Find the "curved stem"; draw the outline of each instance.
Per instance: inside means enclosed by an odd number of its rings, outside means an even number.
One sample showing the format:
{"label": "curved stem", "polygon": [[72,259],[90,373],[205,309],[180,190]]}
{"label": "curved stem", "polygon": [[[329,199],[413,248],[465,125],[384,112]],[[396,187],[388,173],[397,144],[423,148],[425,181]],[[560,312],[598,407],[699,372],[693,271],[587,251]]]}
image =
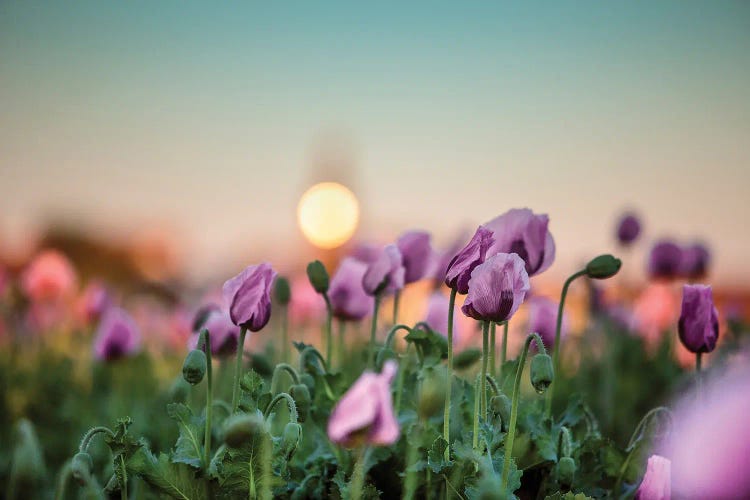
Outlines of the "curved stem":
{"label": "curved stem", "polygon": [[212,393],[212,356],[210,338],[210,332],[205,328],[201,334],[203,348],[207,358],[207,371],[206,369],[207,381],[206,414],[204,441],[204,462],[207,471],[211,463],[210,462],[212,419],[213,396]]}
{"label": "curved stem", "polygon": [[564,457],[570,457],[571,453],[572,443],[570,430],[566,426],[562,426],[558,446],[558,452],[559,456]]}
{"label": "curved stem", "polygon": [[541,338],[536,332],[528,335],[524,343],[522,351],[518,359],[518,365],[515,377],[510,420],[504,446],[505,450],[501,480],[501,491],[504,492],[507,486],[515,434],[518,411],[518,406],[520,395],[520,387],[523,370],[531,341],[534,340],[540,354],[547,354]]}
{"label": "curved stem", "polygon": [[240,329],[240,335],[237,347],[237,352],[235,370],[235,375],[233,388],[232,407],[232,413],[236,412],[238,407],[240,390],[240,381],[242,373],[242,356],[244,349],[244,342],[247,331],[246,327],[242,326]]}
{"label": "curved stem", "polygon": [[447,361],[447,378],[444,409],[443,437],[447,444],[444,454],[444,459],[448,462],[450,453],[450,424],[451,402],[453,371],[453,324],[455,303],[457,292],[455,289],[451,289],[448,310],[447,341],[448,354]]}
{"label": "curved stem", "polygon": [[[562,289],[558,310],[556,325],[553,359],[553,368],[557,379],[559,379],[560,369],[560,353],[562,349],[561,342],[561,330],[563,315],[565,301],[570,284],[577,278],[586,275],[586,270],[581,270],[571,275],[565,282]],[[546,411],[548,417],[551,413],[551,409],[556,383],[554,379],[547,392]]]}
{"label": "curved stem", "polygon": [[490,387],[490,388],[495,396],[501,395],[500,394],[500,390],[494,378],[489,374],[486,375],[486,380]]}
{"label": "curved stem", "polygon": [[327,314],[326,319],[325,333],[326,337],[326,361],[329,366],[331,365],[333,348],[332,333],[332,319],[333,315],[332,306],[329,298],[326,292],[325,294],[324,292],[323,297],[325,301]]}
{"label": "curved stem", "polygon": [[485,321],[482,325],[483,351],[482,361],[481,382],[481,407],[480,412],[484,421],[487,417],[486,381],[488,362],[488,340],[490,321]]}
{"label": "curved stem", "polygon": [[495,361],[496,355],[496,323],[491,321],[490,328],[490,341],[489,343],[490,347],[489,356],[490,374],[495,377],[496,371],[496,365]]}
{"label": "curved stem", "polygon": [[306,367],[305,363],[308,356],[312,354],[314,356],[319,360],[324,369],[324,373],[328,373],[328,365],[322,355],[312,346],[307,346],[300,354],[299,361],[300,371],[304,372]]}
{"label": "curved stem", "polygon": [[293,399],[289,394],[285,393],[279,393],[273,398],[266,409],[263,417],[267,419],[277,404],[283,400],[286,400],[289,412],[289,419],[291,423],[297,423],[298,419],[298,415],[297,411],[296,406]]}
{"label": "curved stem", "polygon": [[278,380],[280,372],[285,371],[289,374],[292,380],[295,385],[300,383],[299,375],[295,369],[290,365],[286,363],[278,363],[274,369],[272,377],[271,386],[271,393],[276,395],[278,388]]}
{"label": "curved stem", "polygon": [[375,367],[375,362],[376,358],[375,349],[376,334],[377,328],[377,321],[378,313],[380,302],[380,298],[377,294],[374,298],[374,306],[372,320],[371,324],[370,339],[370,365],[373,370]]}
{"label": "curved stem", "polygon": [[384,347],[387,349],[392,347],[394,337],[396,333],[400,330],[405,330],[408,334],[413,330],[406,325],[402,324],[397,324],[392,327],[387,335]]}
{"label": "curved stem", "polygon": [[115,433],[110,429],[106,427],[102,426],[98,426],[89,430],[84,436],[79,446],[79,452],[87,452],[91,441],[96,434],[101,433],[105,433],[111,437],[111,438],[115,438]]}

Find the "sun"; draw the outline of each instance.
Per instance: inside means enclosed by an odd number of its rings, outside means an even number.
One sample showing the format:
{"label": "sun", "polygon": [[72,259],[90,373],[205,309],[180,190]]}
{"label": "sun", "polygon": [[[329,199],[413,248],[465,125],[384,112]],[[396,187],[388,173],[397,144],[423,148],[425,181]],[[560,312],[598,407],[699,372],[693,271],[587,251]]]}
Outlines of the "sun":
{"label": "sun", "polygon": [[359,204],[354,194],[346,187],[336,182],[323,182],[310,187],[302,196],[297,206],[298,225],[307,239],[318,248],[329,249],[341,246],[351,238],[357,228],[359,217]]}

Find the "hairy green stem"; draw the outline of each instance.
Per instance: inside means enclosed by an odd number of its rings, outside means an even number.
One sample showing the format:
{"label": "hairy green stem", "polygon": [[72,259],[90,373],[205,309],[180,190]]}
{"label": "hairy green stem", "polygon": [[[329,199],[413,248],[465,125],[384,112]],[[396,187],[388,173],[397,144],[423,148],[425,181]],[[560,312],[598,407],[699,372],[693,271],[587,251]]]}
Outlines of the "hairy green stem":
{"label": "hairy green stem", "polygon": [[244,344],[247,328],[241,325],[239,339],[237,347],[237,351],[234,380],[232,402],[232,413],[236,412],[239,404],[240,386],[240,381],[242,374],[242,357],[244,350]]}
{"label": "hairy green stem", "polygon": [[291,423],[298,423],[298,415],[295,402],[291,396],[287,393],[282,392],[276,395],[271,401],[266,409],[264,413],[264,418],[268,418],[277,404],[283,400],[286,400],[289,412],[289,419]]}
{"label": "hairy green stem", "polygon": [[406,360],[399,363],[399,367],[398,376],[396,384],[396,397],[394,405],[394,412],[397,418],[400,410],[403,391],[404,381],[407,367],[410,359],[410,355],[411,343],[408,343],[406,351],[403,357]]}
{"label": "hairy green stem", "polygon": [[481,383],[481,391],[480,398],[481,406],[480,411],[483,420],[486,420],[487,416],[486,381],[488,362],[488,340],[490,321],[485,321],[482,325],[483,351],[482,360]]}
{"label": "hairy green stem", "polygon": [[207,365],[206,374],[207,380],[206,411],[206,415],[204,439],[204,461],[206,472],[210,466],[211,437],[212,429],[212,413],[213,401],[212,384],[213,380],[212,373],[212,357],[210,337],[210,332],[205,328],[201,334],[201,344],[207,358]]}
{"label": "hairy green stem", "polygon": [[[570,284],[576,279],[587,274],[585,270],[581,270],[568,277],[563,286],[559,304],[556,324],[555,339],[553,358],[553,366],[556,379],[560,379],[560,354],[562,350],[561,339],[561,330],[563,315],[565,301]],[[547,390],[546,415],[550,417],[555,388],[557,384],[555,380]]]}
{"label": "hairy green stem", "polygon": [[480,375],[478,374],[475,381],[474,388],[474,408],[473,431],[473,438],[472,445],[474,450],[477,450],[478,446],[479,415],[480,411],[480,393],[479,395],[480,387]]}
{"label": "hairy green stem", "polygon": [[281,372],[286,371],[290,376],[292,380],[295,385],[300,383],[300,379],[298,374],[296,370],[290,365],[286,363],[278,363],[274,369],[272,377],[271,386],[271,393],[275,395],[278,391],[279,377]]}
{"label": "hairy green stem", "polygon": [[450,454],[450,425],[451,403],[452,384],[453,374],[453,325],[455,302],[457,293],[456,289],[451,289],[448,310],[447,341],[448,354],[447,359],[447,377],[444,408],[443,437],[447,444],[444,454],[444,459],[448,462]]}
{"label": "hairy green stem", "polygon": [[501,346],[501,359],[500,363],[501,369],[501,375],[502,373],[502,368],[505,363],[507,359],[507,343],[508,335],[509,323],[507,320],[503,322],[503,334]]}
{"label": "hairy green stem", "polygon": [[546,350],[540,336],[536,333],[531,333],[527,337],[524,343],[522,351],[518,359],[518,365],[515,377],[510,420],[507,434],[504,445],[505,450],[501,480],[501,491],[505,492],[507,486],[513,447],[515,435],[518,412],[518,407],[520,396],[520,388],[522,375],[528,352],[531,341],[534,340],[540,354],[546,354]]}
{"label": "hairy green stem", "polygon": [[385,341],[384,348],[388,349],[391,348],[396,334],[400,330],[404,330],[408,333],[406,334],[411,333],[412,329],[406,325],[402,324],[395,324],[389,331]]}
{"label": "hairy green stem", "polygon": [[79,452],[87,452],[91,441],[96,434],[101,433],[105,433],[112,438],[115,438],[115,433],[110,429],[106,427],[102,426],[96,426],[98,427],[91,428],[83,437],[79,446]]}
{"label": "hairy green stem", "polygon": [[496,364],[495,360],[496,356],[496,323],[491,321],[490,328],[490,343],[489,341],[490,349],[489,356],[490,374],[495,377],[496,374]]}
{"label": "hairy green stem", "polygon": [[365,447],[360,449],[359,456],[355,464],[350,483],[349,491],[351,500],[361,500],[365,474],[365,467],[370,451],[370,446]]}
{"label": "hairy green stem", "polygon": [[332,360],[333,347],[332,330],[332,324],[333,312],[331,303],[327,293],[323,293],[323,297],[325,301],[327,314],[326,317],[325,333],[326,339],[326,362],[330,367]]}
{"label": "hairy green stem", "polygon": [[377,323],[378,312],[380,303],[380,298],[377,294],[374,298],[374,306],[371,325],[370,338],[370,366],[373,370],[375,367],[376,354],[375,350]]}

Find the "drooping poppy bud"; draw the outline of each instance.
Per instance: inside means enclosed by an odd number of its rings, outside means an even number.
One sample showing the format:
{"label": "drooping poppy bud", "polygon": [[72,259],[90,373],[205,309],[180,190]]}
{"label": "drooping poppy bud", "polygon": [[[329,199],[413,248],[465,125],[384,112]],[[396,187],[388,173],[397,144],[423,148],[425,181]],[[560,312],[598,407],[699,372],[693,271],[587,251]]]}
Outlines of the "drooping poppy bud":
{"label": "drooping poppy bud", "polygon": [[302,439],[302,428],[297,422],[288,422],[285,427],[282,436],[280,447],[282,455],[288,460],[291,458],[297,449]]}
{"label": "drooping poppy bud", "polygon": [[544,393],[554,379],[554,372],[552,360],[548,354],[537,354],[532,358],[530,366],[530,376],[532,385],[539,394]]}
{"label": "drooping poppy bud", "polygon": [[329,285],[329,275],[324,265],[318,260],[309,263],[306,270],[309,281],[317,293],[322,294],[328,293]]}
{"label": "drooping poppy bud", "polygon": [[89,482],[93,468],[93,461],[91,456],[85,452],[78,452],[73,458],[71,462],[71,473],[74,479],[81,485],[83,485]]}
{"label": "drooping poppy bud", "polygon": [[713,302],[711,286],[703,285],[684,285],[683,289],[682,306],[678,327],[679,338],[685,347],[693,353],[705,353],[713,351],[716,345],[719,333],[718,314]]}
{"label": "drooping poppy bud", "polygon": [[617,239],[621,245],[626,246],[636,241],[641,231],[641,223],[634,213],[626,213],[619,221],[616,232]]}
{"label": "drooping poppy bud", "polygon": [[576,470],[576,465],[574,460],[570,457],[562,457],[558,462],[556,468],[557,479],[561,486],[569,489],[572,486]]}
{"label": "drooping poppy bud", "polygon": [[671,463],[669,459],[658,455],[653,455],[648,459],[646,472],[642,481],[635,495],[636,500],[671,500]]}
{"label": "drooping poppy bud", "polygon": [[299,384],[291,385],[289,392],[295,403],[298,414],[298,420],[301,422],[305,422],[309,413],[312,399],[308,388],[305,384],[301,383]]}
{"label": "drooping poppy bud", "polygon": [[498,322],[509,320],[518,309],[530,288],[529,277],[525,269],[524,262],[518,255],[501,253],[488,258],[485,262],[476,267],[471,275],[467,297],[462,308],[463,314],[478,320]]}
{"label": "drooping poppy bud", "polygon": [[430,243],[430,234],[424,231],[408,231],[399,237],[396,244],[402,255],[405,271],[404,280],[405,284],[413,283],[425,277],[429,268],[432,263],[433,253]]}
{"label": "drooping poppy bud", "polygon": [[190,384],[195,385],[201,382],[205,375],[207,368],[207,356],[202,350],[194,349],[189,352],[184,362],[182,370],[183,378]]}
{"label": "drooping poppy bud", "polygon": [[507,430],[509,424],[512,407],[512,403],[509,397],[504,394],[501,394],[491,397],[489,407],[493,415],[500,420],[503,429]]}
{"label": "drooping poppy bud", "polygon": [[291,288],[288,279],[282,276],[278,276],[274,283],[274,292],[275,298],[278,304],[283,305],[288,305],[291,300]]}
{"label": "drooping poppy bud", "polygon": [[621,266],[621,260],[611,255],[607,254],[596,257],[589,262],[586,267],[586,273],[589,278],[598,279],[607,279],[617,274]]}
{"label": "drooping poppy bud", "polygon": [[276,273],[268,263],[248,267],[239,274],[224,283],[223,288],[224,299],[229,306],[230,318],[235,325],[245,327],[251,331],[256,332],[260,330],[268,323],[271,313],[271,307],[270,292]]}
{"label": "drooping poppy bud", "polygon": [[479,227],[468,244],[455,255],[450,262],[446,270],[445,283],[448,287],[457,291],[457,293],[464,295],[468,293],[471,275],[474,269],[485,261],[488,250],[494,241],[492,230],[483,227]]}
{"label": "drooping poppy bud", "polygon": [[548,229],[549,217],[545,214],[535,214],[528,208],[522,209],[512,209],[482,226],[493,231],[494,241],[488,252],[488,256],[497,253],[514,253],[520,256],[525,264],[525,268],[529,276],[533,276],[542,272],[549,268],[555,260],[555,244],[552,236]]}
{"label": "drooping poppy bud", "polygon": [[230,448],[238,448],[247,443],[252,443],[256,437],[260,436],[262,432],[266,432],[265,423],[261,415],[257,413],[239,413],[228,417],[224,422],[224,441]]}

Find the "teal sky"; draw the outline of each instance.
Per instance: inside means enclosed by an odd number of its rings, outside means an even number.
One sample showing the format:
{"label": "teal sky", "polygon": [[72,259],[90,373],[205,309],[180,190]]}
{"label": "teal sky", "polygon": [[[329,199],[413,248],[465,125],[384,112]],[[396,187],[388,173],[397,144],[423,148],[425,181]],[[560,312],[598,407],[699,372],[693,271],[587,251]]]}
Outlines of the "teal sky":
{"label": "teal sky", "polygon": [[390,238],[408,227],[430,228],[443,243],[464,225],[470,228],[516,205],[550,214],[560,256],[552,271],[562,274],[583,258],[610,248],[613,219],[623,208],[634,207],[645,217],[648,239],[664,235],[708,241],[716,254],[715,279],[738,284],[750,280],[750,233],[744,229],[750,208],[750,2],[652,2],[394,3],[240,2],[217,5],[204,2],[4,2],[0,3],[0,246],[20,245],[46,217],[66,218],[105,234],[122,235],[154,223],[176,230],[189,257],[206,269],[239,257],[246,260],[305,251],[295,220],[296,199],[311,182],[327,177],[311,166],[322,137],[341,137],[352,153],[352,168],[334,175],[352,186],[364,204],[363,237]]}

